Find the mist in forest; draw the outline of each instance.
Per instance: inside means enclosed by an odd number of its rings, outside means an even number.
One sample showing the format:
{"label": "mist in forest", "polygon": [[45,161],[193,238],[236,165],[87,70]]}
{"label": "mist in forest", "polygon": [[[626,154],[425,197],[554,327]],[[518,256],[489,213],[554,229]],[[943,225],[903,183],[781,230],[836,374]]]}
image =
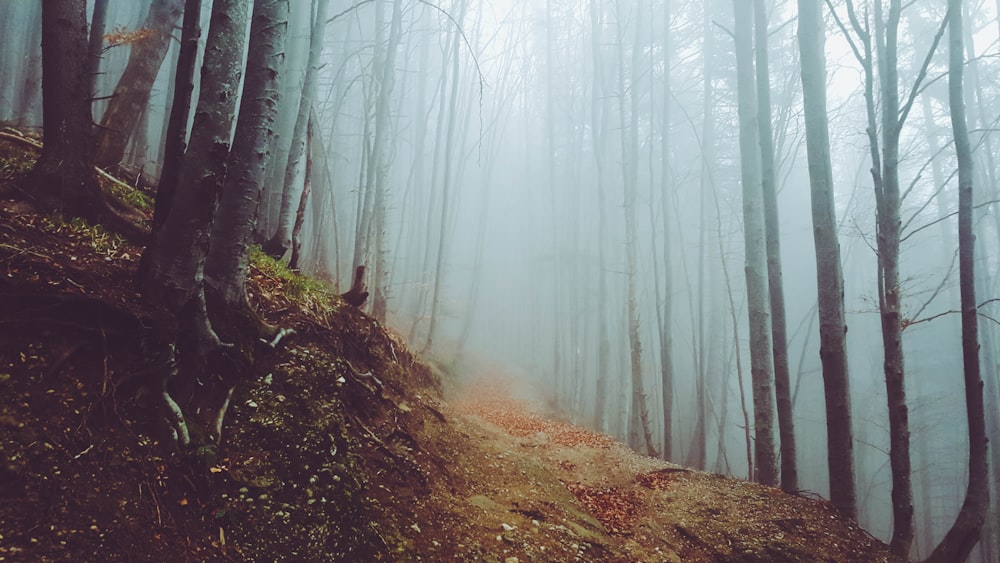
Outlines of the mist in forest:
{"label": "mist in forest", "polygon": [[[960,179],[970,178],[975,297],[985,423],[991,446],[991,502],[973,562],[1000,558],[998,503],[1000,423],[1000,295],[998,159],[1000,1],[859,0],[818,1],[807,17],[794,0],[290,0],[279,99],[254,242],[346,292],[358,265],[366,266],[367,310],[427,355],[457,370],[499,370],[532,380],[563,416],[621,439],[637,450],[680,464],[829,497],[876,536],[922,560],[943,540],[966,497],[970,463],[962,315],[960,241]],[[94,120],[106,128],[118,84],[159,12],[174,36],[158,56],[157,70],[120,155],[105,164],[141,174],[153,188],[161,177],[184,24],[182,0],[98,0],[108,9],[93,104]],[[42,127],[40,2],[10,0],[0,3],[5,48],[0,53],[0,122],[23,129]],[[959,76],[973,168],[962,177],[955,134],[955,76]],[[889,461],[900,431],[908,433],[908,471]],[[839,332],[843,359],[840,388],[828,358]],[[911,537],[898,525],[907,504],[893,495],[910,488]],[[200,62],[213,2],[203,1],[200,16]],[[810,152],[809,138],[825,128],[828,149]],[[838,388],[845,399],[835,422],[827,413]],[[836,452],[846,451],[854,466],[834,471]],[[963,12],[957,31],[949,29],[949,10]],[[831,183],[821,193],[824,160]],[[811,71],[813,94],[803,93]],[[958,44],[959,66],[949,60]]]}

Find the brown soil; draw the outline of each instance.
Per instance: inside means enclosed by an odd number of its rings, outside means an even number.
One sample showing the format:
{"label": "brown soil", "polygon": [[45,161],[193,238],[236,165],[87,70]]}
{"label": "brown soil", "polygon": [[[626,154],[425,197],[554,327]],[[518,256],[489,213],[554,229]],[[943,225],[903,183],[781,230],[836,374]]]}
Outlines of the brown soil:
{"label": "brown soil", "polygon": [[255,305],[268,321],[297,331],[234,394],[217,463],[195,467],[161,438],[144,396],[144,376],[154,361],[143,348],[145,309],[132,284],[141,248],[96,228],[40,216],[24,203],[17,150],[0,140],[0,561],[559,561],[892,561],[885,547],[824,503],[741,481],[685,469],[634,454],[607,437],[541,415],[543,406],[514,398],[516,380],[499,374],[468,376],[442,395],[438,375],[408,352],[402,340],[332,294],[326,302],[290,298],[289,281],[255,268],[249,288]]}

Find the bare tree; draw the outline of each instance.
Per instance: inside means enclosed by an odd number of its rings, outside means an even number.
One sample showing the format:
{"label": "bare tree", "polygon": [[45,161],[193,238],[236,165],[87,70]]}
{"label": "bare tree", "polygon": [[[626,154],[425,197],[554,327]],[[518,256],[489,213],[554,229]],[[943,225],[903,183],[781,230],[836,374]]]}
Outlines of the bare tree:
{"label": "bare tree", "polygon": [[169,47],[172,31],[183,10],[184,0],[153,0],[143,26],[144,35],[133,43],[127,67],[119,80],[109,104],[102,118],[96,160],[99,166],[105,167],[117,164],[123,159],[126,147],[134,132],[141,116],[146,110],[154,81]]}
{"label": "bare tree", "polygon": [[272,237],[262,245],[264,251],[272,256],[280,258],[291,248],[295,214],[302,194],[298,181],[298,170],[306,153],[306,137],[310,113],[316,97],[317,79],[319,60],[323,47],[323,39],[327,21],[326,15],[330,0],[314,0],[315,6],[313,13],[308,59],[291,140],[281,192],[281,201],[276,228]]}
{"label": "bare tree", "polygon": [[799,18],[798,41],[800,50],[807,151],[809,169],[812,218],[817,274],[817,298],[820,321],[820,357],[822,362],[827,425],[827,459],[831,501],[846,517],[857,518],[857,504],[850,392],[846,346],[846,324],[844,308],[844,286],[834,200],[834,191],[826,97],[826,62],[824,49],[825,37],[821,6],[813,0],[798,0]]}
{"label": "bare tree", "polygon": [[738,110],[740,125],[740,154],[743,201],[746,284],[747,288],[750,341],[752,393],[754,406],[756,481],[775,486],[778,482],[778,471],[774,438],[774,416],[772,343],[768,291],[765,222],[764,216],[758,122],[755,89],[752,32],[753,14],[751,5],[743,0],[734,0],[735,19],[735,46],[737,71]]}
{"label": "bare tree", "polygon": [[208,316],[204,286],[204,267],[217,203],[223,184],[237,96],[242,71],[243,52],[248,6],[243,0],[216,0],[213,5],[201,86],[188,152],[185,158],[173,204],[155,243],[146,250],[152,253],[142,279],[143,295],[156,312],[156,323],[160,338],[166,342],[179,344],[176,363],[172,347],[168,353],[168,367],[159,380],[162,402],[171,431],[181,446],[187,446],[191,441],[182,407],[175,402],[170,390],[171,383],[190,389],[197,380],[204,361],[212,355],[223,353],[226,348],[215,331]]}
{"label": "bare tree", "polygon": [[771,320],[775,391],[779,427],[781,466],[781,487],[787,491],[795,491],[799,489],[796,456],[796,448],[789,375],[785,305],[783,283],[774,148],[771,120],[770,71],[768,59],[768,20],[763,0],[754,0],[754,15],[757,111],[758,117],[765,227],[767,272]]}
{"label": "bare tree", "polygon": [[979,321],[975,290],[975,240],[973,220],[973,159],[966,118],[964,91],[963,0],[948,0],[949,54],[949,103],[958,169],[958,230],[962,343],[966,408],[969,438],[969,464],[966,496],[957,518],[943,539],[926,560],[931,563],[942,563],[966,560],[978,542],[989,505],[989,494],[987,442],[982,378],[980,374],[978,327]]}
{"label": "bare tree", "polygon": [[42,153],[31,174],[30,181],[33,186],[32,196],[43,209],[82,217],[94,222],[99,222],[108,216],[93,166],[93,143],[91,103],[91,83],[88,75],[87,24],[84,0],[56,0],[42,3],[42,74],[44,129]]}

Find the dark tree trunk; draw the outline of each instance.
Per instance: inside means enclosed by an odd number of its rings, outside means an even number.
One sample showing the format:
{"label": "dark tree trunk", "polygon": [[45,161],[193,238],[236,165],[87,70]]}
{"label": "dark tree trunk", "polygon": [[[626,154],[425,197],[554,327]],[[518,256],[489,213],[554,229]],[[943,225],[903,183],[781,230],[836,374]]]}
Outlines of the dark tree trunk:
{"label": "dark tree trunk", "polygon": [[104,206],[92,162],[93,151],[90,82],[87,72],[87,28],[85,0],[48,0],[42,4],[42,69],[44,128],[42,153],[30,177],[34,197],[42,209],[73,216],[79,215],[92,222],[98,222],[103,218]]}
{"label": "dark tree trunk", "polygon": [[212,226],[211,243],[205,266],[205,282],[207,290],[224,306],[241,311],[248,317],[250,312],[245,286],[249,265],[248,249],[252,238],[267,169],[270,147],[277,121],[280,95],[280,77],[284,64],[283,54],[288,24],[289,0],[257,0],[254,5],[246,74],[239,117],[228,161],[228,171],[217,215]]}
{"label": "dark tree trunk", "polygon": [[96,81],[100,68],[100,64],[103,52],[103,39],[109,0],[95,0],[93,13],[90,26],[88,46],[88,73],[90,81],[90,90],[92,97],[96,91]]}
{"label": "dark tree trunk", "polygon": [[174,98],[172,104],[166,133],[163,165],[157,192],[153,222],[154,234],[162,227],[170,210],[179,177],[186,145],[199,39],[201,35],[200,23],[202,0],[186,0],[174,88]]}
{"label": "dark tree trunk", "polygon": [[[191,385],[207,356],[223,347],[209,321],[203,284],[204,266],[216,207],[223,181],[241,73],[248,5],[244,0],[216,0],[213,5],[211,23],[206,45],[203,77],[187,156],[182,167],[177,191],[170,211],[154,245],[149,248],[152,253],[143,282],[144,297],[157,311],[157,331],[164,341],[177,343],[181,375],[178,381],[179,386]],[[164,380],[164,400],[173,416],[173,428],[183,446],[189,441],[182,416],[170,397]],[[179,372],[164,374],[168,379]]]}
{"label": "dark tree trunk", "polygon": [[139,118],[147,107],[153,83],[168,49],[174,27],[183,9],[183,0],[153,0],[143,26],[149,35],[133,44],[128,63],[116,87],[112,98],[102,119],[96,159],[98,166],[106,167],[121,163],[127,144],[137,126]]}
{"label": "dark tree trunk", "polygon": [[975,268],[973,206],[973,161],[966,117],[963,82],[964,66],[962,0],[949,0],[950,61],[949,68],[949,93],[950,109],[958,167],[958,225],[960,288],[964,377],[969,438],[969,468],[966,497],[955,521],[941,542],[930,555],[927,562],[940,563],[966,560],[978,542],[989,505],[989,493],[987,443],[982,379],[980,372],[978,330],[978,314],[975,293]]}
{"label": "dark tree trunk", "polygon": [[857,518],[857,504],[852,429],[851,404],[846,347],[846,329],[843,279],[836,219],[826,100],[826,66],[821,5],[813,0],[799,0],[799,22],[798,39],[802,62],[803,101],[805,117],[807,153],[810,179],[812,219],[816,256],[819,326],[827,425],[827,457],[831,502],[848,518]]}

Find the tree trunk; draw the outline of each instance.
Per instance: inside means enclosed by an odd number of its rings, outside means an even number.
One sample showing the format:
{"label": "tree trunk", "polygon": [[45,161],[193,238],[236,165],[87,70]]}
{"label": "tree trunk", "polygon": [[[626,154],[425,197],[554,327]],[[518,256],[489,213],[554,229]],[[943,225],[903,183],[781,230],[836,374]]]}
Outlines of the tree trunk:
{"label": "tree trunk", "polygon": [[288,24],[289,0],[255,0],[241,107],[232,146],[227,163],[228,170],[217,215],[212,226],[211,243],[205,267],[205,282],[210,291],[217,293],[227,306],[249,308],[245,287],[249,264],[248,248],[252,238],[267,169],[269,152],[277,123],[284,49]]}
{"label": "tree trunk", "polygon": [[785,305],[783,286],[774,148],[772,137],[767,17],[763,0],[754,0],[757,110],[758,116],[766,242],[766,253],[771,320],[775,391],[779,427],[781,466],[781,488],[787,491],[798,491],[795,435],[790,386]]}
{"label": "tree trunk", "polygon": [[962,0],[949,0],[949,103],[958,167],[958,230],[963,362],[967,417],[969,437],[969,464],[966,496],[956,520],[926,561],[933,563],[941,563],[966,560],[978,542],[989,505],[989,493],[987,443],[982,379],[980,373],[978,329],[978,314],[975,292],[975,267],[973,209],[973,159],[967,124],[963,88],[964,66]]}
{"label": "tree trunk", "polygon": [[322,52],[325,28],[327,24],[326,17],[329,0],[316,0],[315,18],[312,23],[312,27],[308,60],[291,141],[284,177],[280,209],[275,233],[263,246],[264,252],[278,259],[285,254],[290,247],[295,213],[303,193],[296,183],[299,167],[305,154],[306,134],[311,109],[315,101],[320,56]]}
{"label": "tree trunk", "polygon": [[157,192],[153,222],[154,234],[161,228],[170,210],[174,194],[176,190],[186,146],[199,40],[201,33],[200,24],[202,0],[186,0],[185,4],[181,40],[178,57],[173,99],[165,139],[164,159]]}
{"label": "tree trunk", "polygon": [[140,116],[146,110],[154,81],[169,47],[173,29],[183,9],[183,0],[153,0],[142,28],[150,35],[133,43],[128,63],[116,87],[112,98],[103,116],[98,140],[96,161],[99,166],[106,167],[121,163],[126,147],[135,130]]}
{"label": "tree trunk", "polygon": [[[244,0],[215,0],[206,44],[204,69],[188,152],[181,170],[180,179],[171,210],[154,245],[146,251],[152,253],[142,282],[143,296],[156,312],[155,329],[164,342],[177,344],[177,355],[181,362],[162,375],[162,397],[168,411],[172,428],[180,445],[187,446],[190,440],[182,407],[173,400],[168,386],[177,374],[174,384],[183,388],[192,389],[208,356],[224,349],[208,317],[203,280],[205,263],[217,202],[223,183],[238,89],[242,72],[243,52],[248,5]],[[189,399],[203,401],[203,392]],[[188,403],[188,397],[182,397],[181,405]]]}
{"label": "tree trunk", "polygon": [[[375,108],[376,114],[376,130],[372,158],[374,165],[374,211],[375,267],[373,284],[372,313],[377,320],[384,322],[387,308],[388,294],[387,280],[388,280],[385,239],[386,235],[386,213],[389,185],[389,144],[391,132],[389,117],[391,97],[395,82],[395,66],[396,56],[401,37],[401,27],[402,11],[401,0],[393,0],[388,44],[378,70],[380,72],[378,96]],[[382,0],[377,0],[381,6]]]}
{"label": "tree trunk", "polygon": [[93,152],[90,78],[88,74],[87,25],[84,0],[53,0],[42,3],[42,70],[44,127],[42,152],[30,176],[31,194],[42,209],[71,216],[80,216],[94,223],[100,222],[105,217],[102,194],[98,186],[92,160]]}
{"label": "tree trunk", "polygon": [[[627,288],[626,303],[627,328],[630,353],[631,381],[631,427],[642,432],[642,443],[648,456],[655,457],[656,451],[653,444],[644,387],[642,364],[642,353],[637,298],[637,233],[636,206],[639,144],[638,118],[639,108],[637,86],[639,50],[638,25],[632,51],[630,82],[626,83],[624,56],[624,32],[626,25],[618,7],[618,26],[619,86],[618,96],[622,143],[622,166],[624,193],[626,272],[626,282]],[[625,105],[626,93],[629,92],[629,107]],[[641,21],[641,16],[637,16],[636,21]]]}
{"label": "tree trunk", "polygon": [[94,5],[93,13],[90,26],[88,44],[88,67],[87,71],[89,76],[91,97],[95,96],[96,88],[96,82],[103,53],[103,39],[106,22],[107,12],[109,0],[95,0]]}
{"label": "tree trunk", "polygon": [[752,6],[743,0],[734,0],[736,21],[735,30],[736,52],[741,174],[743,191],[743,205],[747,294],[750,338],[752,394],[754,406],[756,481],[772,486],[778,484],[778,472],[774,439],[774,405],[773,390],[774,378],[772,356],[771,328],[768,295],[766,242],[758,137],[758,117],[756,113],[752,35]]}
{"label": "tree trunk", "polygon": [[[908,409],[906,400],[899,262],[900,250],[900,198],[898,168],[899,154],[899,136],[902,124],[899,118],[897,36],[901,0],[891,0],[888,20],[883,22],[881,2],[875,3],[875,32],[879,58],[879,74],[882,105],[882,156],[880,177],[875,164],[872,170],[876,193],[876,211],[879,285],[878,289],[884,353],[884,366],[890,428],[890,464],[892,476],[893,532],[890,547],[895,554],[906,557],[911,549],[914,532]],[[874,102],[869,99],[869,135],[875,136]]]}
{"label": "tree trunk", "polygon": [[314,177],[315,144],[314,139],[317,118],[314,108],[310,114],[306,135],[305,156],[305,167],[303,181],[303,189],[297,209],[291,239],[291,255],[289,261],[289,269],[300,270],[301,250],[302,245],[301,234],[305,219],[305,214],[311,194]]}
{"label": "tree trunk", "polygon": [[831,503],[848,518],[857,518],[856,478],[854,465],[851,402],[846,346],[846,324],[844,308],[844,288],[834,200],[834,192],[826,98],[826,64],[824,48],[825,38],[821,6],[813,0],[798,0],[799,20],[798,41],[800,50],[807,151],[809,170],[813,232],[816,257],[820,347],[827,421],[827,458]]}
{"label": "tree trunk", "polygon": [[671,331],[673,312],[673,292],[672,275],[673,267],[669,216],[668,193],[671,189],[670,111],[671,101],[671,32],[670,28],[671,8],[670,0],[664,0],[663,93],[662,105],[663,111],[661,129],[661,207],[663,222],[662,270],[664,278],[662,286],[662,300],[658,309],[658,330],[660,349],[660,360],[661,390],[663,413],[663,434],[661,455],[664,460],[672,460],[672,446],[674,391],[673,346]]}

